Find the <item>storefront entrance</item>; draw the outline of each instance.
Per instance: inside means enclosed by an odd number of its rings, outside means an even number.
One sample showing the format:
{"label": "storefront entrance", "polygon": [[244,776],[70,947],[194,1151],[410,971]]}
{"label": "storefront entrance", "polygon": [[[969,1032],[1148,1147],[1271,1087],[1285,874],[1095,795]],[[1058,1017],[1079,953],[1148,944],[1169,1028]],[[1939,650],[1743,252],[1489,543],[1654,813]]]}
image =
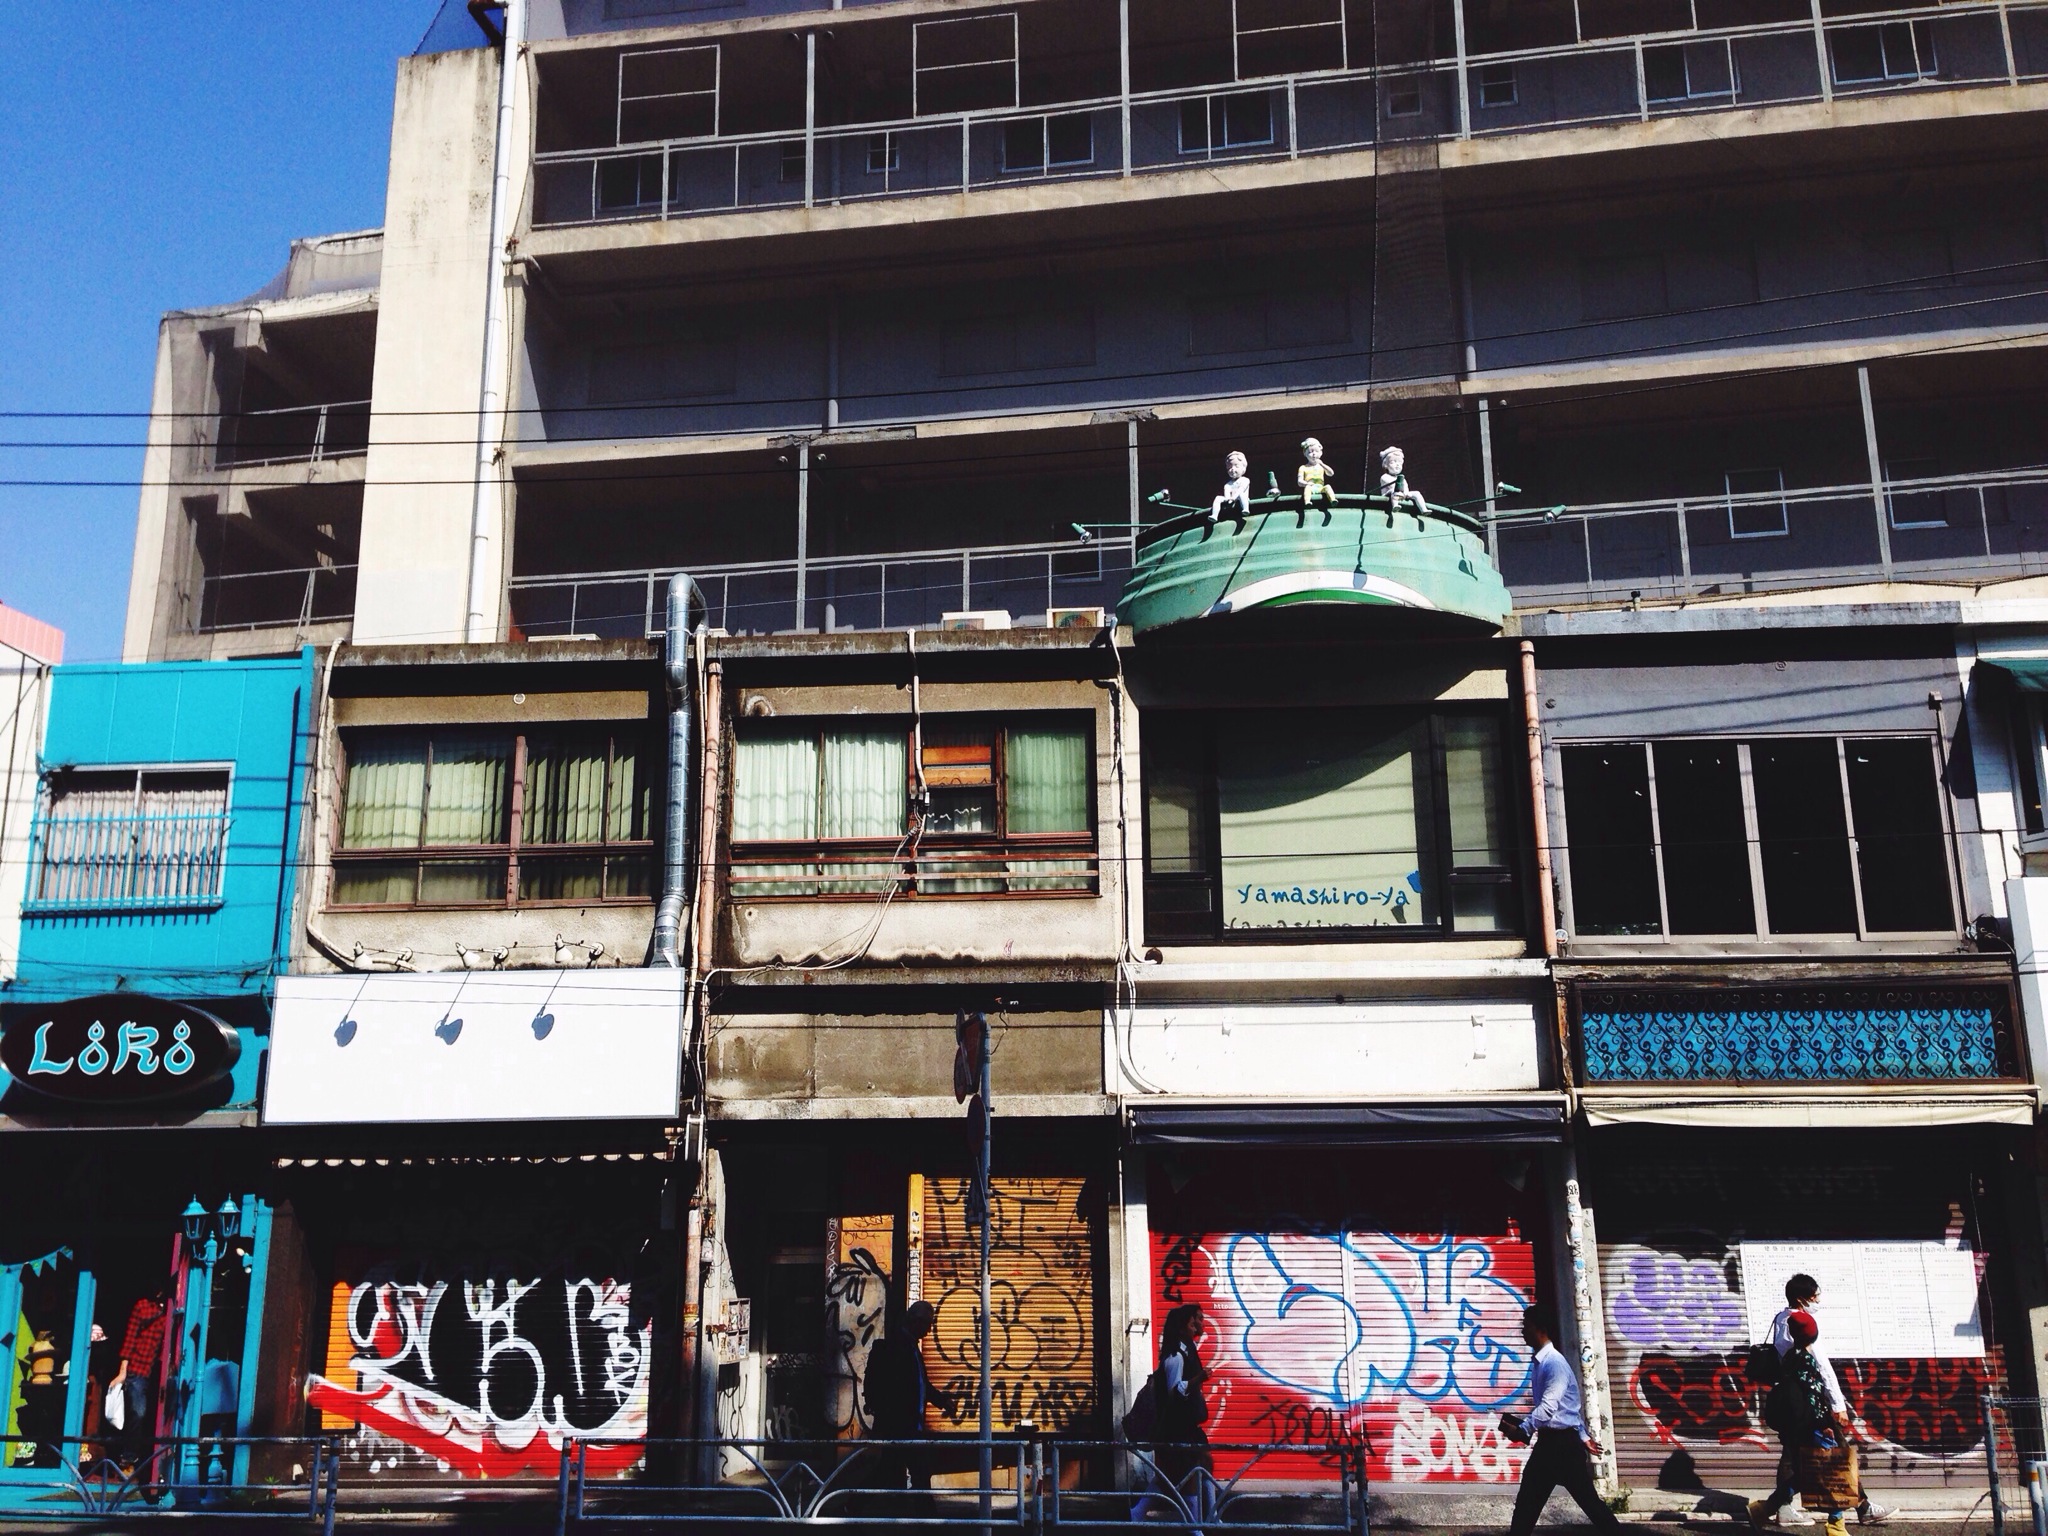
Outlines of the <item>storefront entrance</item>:
{"label": "storefront entrance", "polygon": [[233,1451],[167,1450],[173,1440],[246,1434],[247,1400],[241,1386],[253,1373],[257,1331],[250,1326],[268,1225],[266,1207],[247,1194],[232,1201],[235,1231],[223,1232],[218,1210],[193,1202],[205,1215],[199,1242],[184,1236],[185,1221],[143,1219],[95,1224],[73,1244],[0,1268],[0,1352],[8,1367],[0,1474],[0,1508],[43,1501],[84,1484],[225,1482],[245,1473]]}

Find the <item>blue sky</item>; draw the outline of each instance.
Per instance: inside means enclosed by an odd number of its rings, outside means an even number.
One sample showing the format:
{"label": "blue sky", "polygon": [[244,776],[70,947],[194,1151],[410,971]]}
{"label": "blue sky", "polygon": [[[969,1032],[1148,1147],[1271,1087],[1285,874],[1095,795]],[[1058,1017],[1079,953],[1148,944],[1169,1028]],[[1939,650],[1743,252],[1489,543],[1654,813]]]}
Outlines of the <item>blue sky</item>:
{"label": "blue sky", "polygon": [[[395,62],[418,44],[441,0],[22,0],[0,7],[0,233],[9,274],[0,290],[0,411],[147,411],[159,315],[169,309],[232,301],[262,286],[283,266],[291,237],[381,225]],[[65,629],[68,660],[117,657],[132,554],[142,421],[32,421],[0,417],[0,441],[107,441],[119,447],[0,451],[0,479],[128,481],[104,488],[29,488],[0,484],[0,599]]]}

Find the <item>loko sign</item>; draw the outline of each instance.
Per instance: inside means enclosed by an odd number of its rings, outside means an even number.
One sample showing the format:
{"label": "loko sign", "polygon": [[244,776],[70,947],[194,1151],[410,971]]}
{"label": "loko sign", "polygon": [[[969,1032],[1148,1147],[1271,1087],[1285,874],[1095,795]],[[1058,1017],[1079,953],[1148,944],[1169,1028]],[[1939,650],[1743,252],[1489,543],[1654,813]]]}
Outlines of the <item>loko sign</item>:
{"label": "loko sign", "polygon": [[57,1100],[102,1106],[135,1104],[184,1096],[230,1074],[242,1049],[238,1032],[211,1014],[188,1003],[139,994],[107,994],[17,1010],[0,1037],[0,1063],[18,1085]]}

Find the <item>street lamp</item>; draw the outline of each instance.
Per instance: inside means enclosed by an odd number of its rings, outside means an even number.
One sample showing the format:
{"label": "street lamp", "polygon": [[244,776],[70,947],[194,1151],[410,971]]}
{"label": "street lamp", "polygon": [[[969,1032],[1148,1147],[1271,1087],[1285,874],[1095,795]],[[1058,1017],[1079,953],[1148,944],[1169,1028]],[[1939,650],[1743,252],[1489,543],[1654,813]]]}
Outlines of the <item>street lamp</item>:
{"label": "street lamp", "polygon": [[[187,1302],[197,1314],[191,1333],[191,1369],[203,1372],[208,1357],[214,1269],[223,1257],[224,1246],[240,1235],[241,1208],[230,1194],[216,1210],[210,1210],[196,1197],[190,1200],[181,1217],[190,1260],[201,1271],[196,1284],[188,1288]],[[226,1471],[218,1445],[192,1447],[186,1452],[187,1476],[196,1473],[206,1483],[223,1480]],[[189,1403],[198,1384],[197,1377],[182,1382],[183,1398]],[[196,1431],[199,1423],[184,1426]]]}

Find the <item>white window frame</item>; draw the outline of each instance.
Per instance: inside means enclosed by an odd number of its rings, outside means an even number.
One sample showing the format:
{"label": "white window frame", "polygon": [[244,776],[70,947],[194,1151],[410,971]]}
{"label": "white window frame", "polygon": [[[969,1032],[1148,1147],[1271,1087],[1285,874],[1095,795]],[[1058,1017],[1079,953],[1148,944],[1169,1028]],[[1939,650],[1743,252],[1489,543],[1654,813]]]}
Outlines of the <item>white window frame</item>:
{"label": "white window frame", "polygon": [[864,165],[866,175],[888,175],[900,170],[900,139],[895,131],[882,131],[868,136]]}
{"label": "white window frame", "polygon": [[[1518,79],[1514,65],[1510,62],[1479,65],[1474,71],[1477,86],[1476,103],[1481,109],[1495,109],[1515,106],[1519,102]],[[1488,74],[1495,74],[1497,84],[1500,72],[1505,72],[1507,94],[1505,99],[1488,100],[1487,93],[1489,89]]]}
{"label": "white window frame", "polygon": [[965,69],[984,69],[1007,62],[999,57],[958,64],[926,65],[920,62],[921,44],[927,29],[971,24],[984,25],[993,20],[1007,20],[1009,24],[1011,81],[1010,100],[991,110],[1013,110],[1020,104],[1021,72],[1017,15],[1013,11],[960,17],[939,18],[914,22],[912,29],[912,117],[926,116],[920,100],[922,83],[925,75]]}
{"label": "white window frame", "polygon": [[[690,138],[717,138],[722,122],[722,48],[717,43],[685,46],[622,52],[618,57],[618,83],[615,124],[615,143],[624,147],[623,118],[627,103],[694,100],[709,96],[712,104],[712,128],[710,134]],[[713,65],[712,86],[708,91],[658,92],[628,95],[626,88],[626,69],[629,61],[670,55],[710,53]],[[666,143],[672,140],[636,141]]]}
{"label": "white window frame", "polygon": [[[1581,935],[1577,929],[1568,821],[1561,860],[1562,923],[1576,944],[1630,946],[1728,943],[1841,945],[1850,942],[1919,942],[1961,934],[1963,904],[1956,863],[1956,827],[1938,753],[1938,739],[1924,732],[1886,731],[1793,732],[1748,733],[1742,736],[1687,735],[1666,737],[1570,739],[1555,743],[1560,753],[1553,766],[1559,818],[1566,816],[1562,748],[1627,748],[1643,753],[1650,807],[1652,846],[1657,885],[1659,933],[1652,935]],[[1771,931],[1750,751],[1752,744],[1776,739],[1832,741],[1836,750],[1857,924],[1855,934],[1776,934]],[[1925,743],[1931,755],[1953,926],[1947,929],[1872,933],[1867,927],[1859,846],[1846,762],[1847,743],[1851,741],[1905,740]],[[1664,856],[1666,839],[1658,796],[1654,747],[1663,742],[1730,742],[1736,748],[1755,931],[1675,935],[1670,932]]]}
{"label": "white window frame", "polygon": [[[1883,462],[1884,492],[1887,518],[1892,529],[1900,531],[1944,529],[1953,526],[1946,516],[1936,519],[1904,519],[1900,518],[1895,488],[1903,480],[1936,478],[1934,471],[1935,460],[1930,456]],[[1918,493],[1945,497],[1945,491]],[[1902,472],[1919,468],[1921,473]]]}
{"label": "white window frame", "polygon": [[[236,766],[232,761],[206,760],[186,762],[63,763],[44,767],[32,834],[32,850],[22,909],[25,915],[81,911],[138,912],[219,908],[225,902],[225,882],[230,860]],[[224,779],[218,819],[220,828],[213,891],[152,900],[148,895],[105,896],[76,899],[38,896],[49,855],[49,831],[55,809],[54,780],[67,773],[132,775],[135,784],[131,793],[129,818],[138,828],[143,820],[142,799],[144,776],[154,774],[220,774]]]}
{"label": "white window frame", "polygon": [[[1730,540],[1745,540],[1789,537],[1789,507],[1785,497],[1783,469],[1774,465],[1724,471],[1724,503],[1728,517]],[[1774,493],[1779,514],[1779,526],[1774,529],[1738,531],[1735,520],[1738,508],[1737,497],[1756,497],[1754,501],[1746,500],[1740,504],[1744,508],[1771,506]],[[1777,483],[1775,492],[1736,492],[1732,483],[1737,477],[1774,475]]]}
{"label": "white window frame", "polygon": [[1232,20],[1233,80],[1288,78],[1288,74],[1247,76],[1242,69],[1240,43],[1244,37],[1262,37],[1288,33],[1325,31],[1333,28],[1337,31],[1339,44],[1339,62],[1326,71],[1288,72],[1294,74],[1337,72],[1348,67],[1348,21],[1343,0],[1328,0],[1334,12],[1333,20],[1290,23],[1281,26],[1248,27],[1243,24],[1240,11],[1244,0],[1232,0]]}

